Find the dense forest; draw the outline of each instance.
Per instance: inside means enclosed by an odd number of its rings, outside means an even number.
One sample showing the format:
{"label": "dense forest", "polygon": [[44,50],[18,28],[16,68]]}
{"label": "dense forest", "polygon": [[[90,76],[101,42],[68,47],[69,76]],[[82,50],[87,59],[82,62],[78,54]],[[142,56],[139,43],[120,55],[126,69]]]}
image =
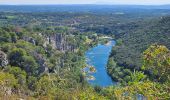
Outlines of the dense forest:
{"label": "dense forest", "polygon": [[[116,68],[118,68],[118,69],[112,72],[109,71],[110,75],[111,73],[113,77],[114,78],[118,81],[123,80],[121,79],[126,80],[124,76],[128,76],[127,72],[137,70],[142,70],[142,65],[143,63],[142,58],[142,54],[149,46],[153,44],[164,45],[168,48],[170,48],[170,33],[169,35],[170,29],[170,17],[162,17],[159,19],[153,19],[146,22],[141,22],[142,25],[137,28],[133,31],[129,33],[127,33],[119,34],[117,41],[117,46],[113,47],[112,52],[110,56],[110,61],[114,60]],[[122,70],[119,69],[123,69],[128,70],[124,72],[126,73],[122,73]],[[147,70],[145,70],[145,73],[150,74],[152,74]],[[116,75],[112,74],[115,73]],[[121,73],[119,73],[120,71]],[[120,74],[117,74],[118,73]]]}
{"label": "dense forest", "polygon": [[[160,100],[161,99],[166,100],[170,99],[170,75],[170,16],[169,18],[170,11],[168,7],[144,6],[136,7],[138,6],[113,6],[78,5],[67,6],[59,6],[0,6],[0,98],[4,100],[18,99],[39,100],[109,100],[129,100],[141,98],[142,99]],[[117,85],[105,87],[95,86],[91,86],[87,81],[86,77],[83,73],[82,69],[87,66],[85,55],[86,50],[96,45],[100,42],[107,41],[100,39],[104,36],[108,36],[114,38],[116,41],[116,45],[112,49],[107,66],[107,71],[114,81],[118,82]],[[80,7],[82,9],[76,9]]]}

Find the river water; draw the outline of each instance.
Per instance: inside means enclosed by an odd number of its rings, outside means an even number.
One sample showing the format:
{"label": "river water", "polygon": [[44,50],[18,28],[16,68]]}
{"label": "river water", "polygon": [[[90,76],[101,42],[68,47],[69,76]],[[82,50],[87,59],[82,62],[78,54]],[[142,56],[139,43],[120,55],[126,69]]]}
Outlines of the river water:
{"label": "river water", "polygon": [[[112,81],[111,77],[107,74],[107,68],[106,70],[107,63],[112,47],[115,46],[115,41],[113,40],[108,43],[103,45],[102,44],[98,44],[97,46],[92,48],[87,51],[86,52],[86,63],[90,66],[94,66],[96,70],[96,72],[94,73],[88,73],[88,75],[92,76],[96,79],[92,80],[88,80],[88,82],[92,85],[97,85],[102,87],[106,87],[111,85],[115,85],[117,83],[113,81]],[[87,68],[86,70],[88,70]]]}

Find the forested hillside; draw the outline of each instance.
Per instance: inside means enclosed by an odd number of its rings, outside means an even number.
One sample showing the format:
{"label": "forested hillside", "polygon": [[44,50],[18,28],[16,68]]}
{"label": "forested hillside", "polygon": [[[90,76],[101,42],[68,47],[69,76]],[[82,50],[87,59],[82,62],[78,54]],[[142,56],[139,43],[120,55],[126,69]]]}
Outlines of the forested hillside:
{"label": "forested hillside", "polygon": [[[94,45],[97,40],[96,36],[90,37],[94,34],[88,33],[81,34],[77,32],[71,33],[68,34],[68,30],[61,27],[51,28],[44,29],[40,29],[39,31],[33,29],[21,28],[13,26],[6,27],[1,27],[0,30],[0,61],[1,70],[0,74],[1,86],[1,91],[0,96],[6,98],[15,97],[15,93],[19,97],[20,91],[24,95],[20,97],[26,97],[30,95],[35,92],[35,95],[39,96],[48,95],[53,95],[49,91],[53,93],[59,91],[61,93],[65,91],[65,88],[67,92],[71,91],[67,89],[83,88],[82,86],[87,84],[83,77],[81,70],[85,65],[84,51],[88,49],[92,45]],[[62,95],[58,94],[60,99]],[[65,96],[62,98],[66,98]]]}
{"label": "forested hillside", "polygon": [[[142,62],[143,64],[142,58],[142,54],[150,45],[155,44],[164,45],[168,48],[170,48],[170,17],[169,16],[165,17],[161,17],[157,19],[147,20],[147,22],[140,22],[141,26],[140,26],[134,30],[133,31],[122,34],[119,34],[117,42],[117,46],[113,47],[112,52],[110,56],[110,61],[114,61],[116,67],[116,71],[112,71],[113,68],[110,69],[110,66],[108,70],[111,75],[113,78],[114,79],[118,81],[125,80],[127,81],[128,79],[124,76],[128,76],[130,73],[128,72],[133,72],[135,68],[135,70],[142,70]],[[145,70],[145,73],[150,73],[149,71]],[[122,72],[122,70],[119,69],[124,69],[124,72]],[[109,64],[108,65],[109,67]]]}
{"label": "forested hillside", "polygon": [[[159,100],[170,100],[170,40],[170,20],[168,7],[140,6],[141,7],[133,6],[109,6],[83,5],[73,5],[69,6],[65,5],[61,6],[38,6],[0,6],[0,99],[5,100],[19,100],[17,99],[30,100],[127,100],[140,99]],[[116,46],[112,48],[107,67],[108,74],[112,77],[113,81],[119,82],[116,85],[107,87],[93,86],[89,84],[86,76],[83,70],[84,67],[88,66],[86,63],[85,52],[90,48],[95,46],[99,43],[105,43],[109,41],[104,37],[114,38],[116,41]],[[95,71],[94,67],[90,67]]]}

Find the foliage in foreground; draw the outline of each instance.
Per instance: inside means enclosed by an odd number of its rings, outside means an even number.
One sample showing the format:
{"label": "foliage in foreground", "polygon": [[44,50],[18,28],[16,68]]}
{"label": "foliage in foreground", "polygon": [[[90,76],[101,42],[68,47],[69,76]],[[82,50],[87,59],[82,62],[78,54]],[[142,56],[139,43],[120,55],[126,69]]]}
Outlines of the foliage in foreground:
{"label": "foliage in foreground", "polygon": [[[47,36],[54,35],[53,32],[58,34],[58,29],[54,28],[50,28],[38,30],[38,32],[42,32],[42,35],[38,35],[37,30],[22,29],[19,31],[12,27],[4,27],[0,29],[0,68],[0,97],[3,99],[36,99],[47,99],[68,100],[68,98],[72,100],[112,100],[129,99],[129,100],[137,98],[139,96],[143,98],[152,99],[170,99],[169,90],[170,85],[169,80],[169,70],[170,60],[169,49],[164,46],[158,45],[153,45],[146,50],[143,54],[143,64],[142,69],[132,70],[131,69],[118,66],[113,57],[109,58],[108,71],[119,81],[123,83],[120,86],[103,88],[99,87],[94,87],[88,86],[87,82],[82,74],[81,69],[84,65],[84,51],[88,49],[91,45],[95,45],[91,42],[96,42],[96,35],[91,36],[92,33],[87,33],[81,34],[77,32],[72,33],[71,35],[66,32],[69,31],[62,28],[60,30],[64,36],[69,37],[69,41],[75,43],[77,47],[75,52],[65,52],[57,50],[52,47],[52,42],[45,46],[46,42],[45,40]],[[120,41],[119,45],[123,44]],[[68,42],[67,44],[73,45]],[[35,41],[37,42],[33,42],[32,39]]]}

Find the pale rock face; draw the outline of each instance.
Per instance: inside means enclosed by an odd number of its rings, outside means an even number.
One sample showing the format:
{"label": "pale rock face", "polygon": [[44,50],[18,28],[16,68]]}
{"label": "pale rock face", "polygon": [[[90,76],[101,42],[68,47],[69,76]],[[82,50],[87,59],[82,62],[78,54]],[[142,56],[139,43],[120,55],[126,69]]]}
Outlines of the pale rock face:
{"label": "pale rock face", "polygon": [[30,38],[29,41],[31,43],[34,45],[36,45],[36,41],[32,38]]}
{"label": "pale rock face", "polygon": [[56,44],[55,42],[56,46],[56,49],[64,52],[66,51],[70,51],[74,52],[75,47],[73,45],[69,44],[69,40],[68,40],[66,35],[61,34],[57,34],[56,33],[55,38]]}
{"label": "pale rock face", "polygon": [[57,34],[50,36],[46,37],[45,39],[45,43],[43,44],[44,48],[45,46],[46,48],[49,43],[51,45],[53,49],[56,49],[62,52],[70,51],[75,52],[76,48],[74,45],[69,44],[69,40],[67,39],[67,35],[62,34],[58,33]]}
{"label": "pale rock face", "polygon": [[33,45],[37,45],[36,44],[37,41],[31,37],[25,37],[22,39],[33,44]]}
{"label": "pale rock face", "polygon": [[8,61],[7,56],[3,51],[0,51],[0,67],[4,67],[4,66],[8,65]]}
{"label": "pale rock face", "polygon": [[45,40],[44,45],[43,43],[43,47],[47,47],[48,44],[50,44],[50,37],[46,37]]}

